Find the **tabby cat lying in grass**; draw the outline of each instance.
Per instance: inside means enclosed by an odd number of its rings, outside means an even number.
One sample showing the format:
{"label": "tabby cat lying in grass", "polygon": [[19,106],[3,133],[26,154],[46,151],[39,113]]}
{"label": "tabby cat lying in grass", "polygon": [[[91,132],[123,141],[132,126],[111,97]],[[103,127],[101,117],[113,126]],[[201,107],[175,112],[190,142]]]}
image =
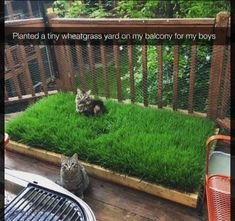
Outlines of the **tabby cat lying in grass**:
{"label": "tabby cat lying in grass", "polygon": [[62,155],[61,159],[60,182],[61,186],[62,186],[79,197],[83,199],[83,195],[84,191],[88,188],[89,182],[89,178],[86,172],[84,167],[79,163],[77,153],[76,153],[71,157],[67,157],[63,155]]}
{"label": "tabby cat lying in grass", "polygon": [[87,116],[98,116],[103,114],[107,111],[105,107],[103,102],[101,100],[95,99],[90,98],[90,93],[91,93],[90,89],[88,92],[82,91],[84,90],[77,89],[77,93],[75,101],[76,105],[76,111],[80,113],[82,113]]}

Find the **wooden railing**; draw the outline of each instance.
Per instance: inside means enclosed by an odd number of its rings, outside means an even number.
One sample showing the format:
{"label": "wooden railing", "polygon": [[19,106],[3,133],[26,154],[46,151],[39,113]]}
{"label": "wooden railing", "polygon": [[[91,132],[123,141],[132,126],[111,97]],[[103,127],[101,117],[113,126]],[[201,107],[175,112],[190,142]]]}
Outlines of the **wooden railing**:
{"label": "wooden railing", "polygon": [[[5,82],[9,80],[13,80],[14,87],[16,92],[16,97],[10,97],[5,84],[5,103],[10,103],[22,101],[22,100],[35,99],[41,96],[46,96],[56,92],[53,90],[48,91],[48,85],[52,79],[46,75],[45,70],[44,63],[41,51],[41,48],[35,44],[32,51],[28,55],[25,50],[33,46],[24,46],[23,44],[19,44],[19,45],[12,47],[8,45],[5,49]],[[32,74],[30,71],[29,65],[31,61],[36,61],[38,66],[38,72],[33,73],[39,75],[41,80],[40,84],[42,89],[41,92],[37,93],[35,91],[35,86],[32,80]],[[22,88],[27,92],[23,96]],[[19,81],[21,75],[23,82]]]}
{"label": "wooden railing", "polygon": [[[176,33],[187,34],[195,34],[201,32],[209,34],[215,34],[220,37],[220,44],[214,44],[213,48],[211,65],[210,70],[207,116],[212,119],[223,118],[228,107],[228,101],[230,96],[228,86],[230,84],[229,53],[226,53],[227,60],[224,59],[225,55],[226,42],[228,37],[228,32],[219,33],[220,29],[215,29],[221,27],[225,30],[229,28],[229,15],[225,13],[219,13],[216,18],[194,19],[124,19],[64,19],[51,16],[49,20],[49,24],[51,32],[60,33],[65,31],[72,33],[124,33],[128,34],[159,33],[165,33],[172,34]],[[64,41],[63,44],[53,45],[59,75],[56,80],[57,89],[67,91],[76,91],[76,78],[71,49],[67,41]],[[24,45],[18,47],[22,61],[19,69],[14,63],[10,46],[6,49],[7,67],[10,71],[5,74],[5,79],[13,79],[17,93],[17,100],[23,99],[17,78],[18,73],[23,73],[27,86],[27,92],[32,97],[36,97],[28,67],[28,59],[26,55]],[[87,41],[88,64],[92,77],[92,87],[88,88],[88,85],[81,45],[76,44],[75,48],[81,84],[85,90],[89,89],[93,89],[94,94],[99,95],[99,84],[98,86],[95,64],[94,46],[91,41]],[[31,19],[11,21],[6,21],[6,34],[13,27],[16,32],[19,27],[19,32],[31,32],[33,26],[33,31],[40,31],[44,30],[44,25],[42,17],[35,19]],[[194,114],[194,96],[196,72],[197,48],[197,44],[191,44],[191,51],[190,71],[189,76],[188,113]],[[157,55],[156,60],[157,64],[157,73],[156,80],[158,84],[156,95],[158,108],[163,108],[163,75],[163,47],[160,41],[156,46]],[[179,66],[179,42],[175,42],[173,52],[173,87],[172,106],[173,110],[178,110],[178,93],[181,89],[178,84]],[[123,101],[122,83],[120,69],[120,52],[118,42],[113,41],[112,47],[116,86],[116,97],[119,101]],[[130,98],[132,102],[136,102],[135,74],[133,59],[133,46],[131,40],[127,40],[127,47],[129,75]],[[143,85],[142,89],[143,97],[143,102],[145,106],[149,106],[148,93],[148,88],[147,49],[146,42],[143,40],[141,44],[142,50],[142,79]],[[107,69],[108,63],[106,53],[106,47],[101,39],[99,46],[100,48],[100,58],[102,66],[104,89],[104,97],[110,97],[110,88],[109,73]],[[47,80],[45,76],[41,53],[37,44],[33,47],[35,51],[34,55],[38,62],[43,88],[42,95],[48,95]],[[10,99],[5,88],[5,99],[9,104]],[[224,70],[224,64],[228,63]]]}

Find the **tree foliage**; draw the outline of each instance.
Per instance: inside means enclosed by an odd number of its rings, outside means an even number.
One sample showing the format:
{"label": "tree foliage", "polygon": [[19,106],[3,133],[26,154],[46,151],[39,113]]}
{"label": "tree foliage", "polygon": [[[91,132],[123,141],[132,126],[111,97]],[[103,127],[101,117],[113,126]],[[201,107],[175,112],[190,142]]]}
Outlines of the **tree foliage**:
{"label": "tree foliage", "polygon": [[174,0],[169,1],[155,0],[139,0],[141,1],[131,0],[127,1],[125,0],[121,0],[118,5],[115,9],[119,17],[142,18],[181,18],[188,17],[186,18],[207,17],[215,17],[218,12],[223,11],[230,11],[230,2],[226,0],[220,1],[196,1]]}
{"label": "tree foliage", "polygon": [[185,17],[189,18],[204,17],[215,17],[217,13],[218,13],[222,11],[230,11],[230,1],[226,0],[220,1],[190,1],[180,0],[179,3],[179,10],[180,11],[176,12],[176,17]]}
{"label": "tree foliage", "polygon": [[73,0],[75,1],[67,0],[58,0],[53,3],[53,5],[54,11],[61,17],[79,17],[84,16],[94,18],[99,18],[112,16],[112,15],[111,11],[110,13],[111,7],[110,8],[112,1],[108,0],[103,2],[103,4],[98,4],[100,3],[96,0]]}
{"label": "tree foliage", "polygon": [[[197,1],[175,0],[166,1],[158,0],[122,0],[118,1],[108,0],[72,0],[56,0],[53,5],[55,12],[59,15],[63,17],[78,17],[84,15],[90,17],[108,17],[137,18],[182,18],[211,17],[215,17],[218,12],[223,11],[230,11],[230,1],[226,0],[219,0]],[[117,4],[113,3],[117,2]]]}

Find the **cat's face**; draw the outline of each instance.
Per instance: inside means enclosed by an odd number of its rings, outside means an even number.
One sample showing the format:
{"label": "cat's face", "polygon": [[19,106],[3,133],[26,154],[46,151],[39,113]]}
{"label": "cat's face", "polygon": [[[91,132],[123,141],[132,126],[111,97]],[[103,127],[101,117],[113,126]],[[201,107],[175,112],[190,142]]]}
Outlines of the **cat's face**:
{"label": "cat's face", "polygon": [[79,170],[80,166],[78,161],[78,157],[76,152],[72,157],[67,157],[63,155],[61,157],[61,169],[63,173],[67,174],[71,174],[75,173]]}
{"label": "cat's face", "polygon": [[91,91],[92,90],[90,90],[86,92],[82,90],[78,89],[77,90],[77,96],[81,101],[89,99],[89,98]]}

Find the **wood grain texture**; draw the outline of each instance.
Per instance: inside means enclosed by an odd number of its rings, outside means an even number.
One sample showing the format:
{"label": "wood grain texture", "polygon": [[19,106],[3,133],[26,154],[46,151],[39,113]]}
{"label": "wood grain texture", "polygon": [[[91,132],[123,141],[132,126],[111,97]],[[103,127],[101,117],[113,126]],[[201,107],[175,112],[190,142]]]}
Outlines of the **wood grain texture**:
{"label": "wood grain texture", "polygon": [[114,41],[113,44],[114,64],[115,62],[115,74],[117,86],[117,98],[119,102],[122,101],[122,84],[121,79],[120,62],[120,57],[119,46],[117,41]]}
{"label": "wood grain texture", "polygon": [[57,84],[58,82],[60,86],[60,90],[65,91],[69,91],[69,87],[70,87],[69,83],[67,65],[60,61],[62,60],[66,62],[64,63],[67,63],[66,60],[65,48],[63,44],[59,44],[61,45],[55,45],[54,48],[56,58],[58,65],[58,69],[60,74],[59,75],[59,79],[57,79]]}
{"label": "wood grain texture", "polygon": [[[221,80],[221,76],[223,67],[225,44],[224,45],[220,45],[214,44],[213,47],[211,64],[210,75],[209,84],[208,101],[208,105],[207,116],[211,119],[216,119],[218,114],[218,106],[220,90],[219,91]],[[218,38],[220,38],[220,41],[225,43],[226,41],[227,35],[227,31],[225,31],[221,32],[221,28],[228,28],[229,18],[229,13],[223,12],[217,14],[216,18],[215,29],[215,33]]]}
{"label": "wood grain texture", "polygon": [[94,53],[93,46],[89,40],[87,45],[88,51],[88,56],[90,69],[92,73],[92,80],[93,86],[93,90],[96,96],[97,95],[98,95],[97,77],[95,68]]}
{"label": "wood grain texture", "polygon": [[74,69],[72,64],[71,51],[69,45],[68,46],[65,40],[62,44],[54,46],[57,47],[56,52],[58,52],[58,55],[56,55],[56,59],[58,64],[59,72],[59,78],[61,82],[60,82],[62,86],[62,90],[67,91],[76,91],[76,85],[74,73]]}
{"label": "wood grain texture", "polygon": [[163,51],[161,41],[158,46],[157,44],[157,63],[158,67],[157,80],[158,85],[157,94],[157,100],[158,108],[162,108],[163,106],[162,96],[163,92]]}
{"label": "wood grain texture", "polygon": [[27,4],[28,12],[30,17],[33,17],[33,13],[31,4],[30,0],[27,0]]}
{"label": "wood grain texture", "polygon": [[41,49],[40,49],[39,45],[36,45],[35,43],[34,47],[37,60],[38,61],[39,73],[41,80],[42,80],[43,90],[46,96],[47,94],[48,96],[48,91],[46,79],[46,75],[44,67],[44,64],[41,53]]}
{"label": "wood grain texture", "polygon": [[103,74],[104,90],[104,94],[107,99],[110,96],[109,81],[107,65],[106,54],[106,46],[105,46],[103,41],[101,39],[100,44],[100,51],[102,67]]}
{"label": "wood grain texture", "polygon": [[[67,32],[74,32],[87,33],[117,33],[117,29],[121,33],[169,33],[174,34],[175,32],[179,33],[190,34],[195,34],[199,32],[210,34],[214,33],[215,18],[208,18],[192,19],[188,18],[176,19],[129,19],[109,18],[101,19],[79,18],[68,19],[62,18],[56,18],[52,17],[49,22],[52,30],[57,31],[63,31],[66,29]],[[18,30],[15,28],[19,28],[18,31],[22,31],[25,33],[30,32],[33,26],[36,31],[43,31],[44,27],[43,18],[33,18],[31,19],[26,19],[9,21],[5,21],[6,33],[10,33],[8,27],[14,27],[14,32]],[[156,30],[156,26],[158,27]]]}
{"label": "wood grain texture", "polygon": [[148,91],[147,74],[147,40],[143,39],[142,44],[142,76],[143,74],[142,80],[143,96],[143,100],[144,106],[148,106]]}
{"label": "wood grain texture", "polygon": [[193,44],[191,47],[191,58],[190,71],[189,88],[188,106],[188,111],[190,114],[193,113],[193,106],[194,90],[195,79],[196,63],[196,54],[197,48],[196,44]]}
{"label": "wood grain texture", "polygon": [[224,81],[223,85],[221,99],[221,109],[219,115],[220,118],[224,118],[226,116],[226,112],[229,105],[229,101],[231,94],[230,96],[230,92],[231,86],[230,88],[231,80],[231,59],[230,55],[231,51],[230,50],[230,45],[228,48],[227,55],[227,59],[225,69],[225,73],[223,83]]}
{"label": "wood grain texture", "polygon": [[5,5],[7,12],[8,15],[13,15],[14,13],[13,6],[12,5],[12,1],[6,1]]}
{"label": "wood grain texture", "polygon": [[[191,207],[196,208],[198,195],[195,193],[184,193],[155,184],[143,181],[137,178],[131,177],[115,172],[109,170],[99,166],[83,162],[80,163],[85,167],[87,171],[90,176],[95,177],[125,186],[151,194],[155,196],[159,196],[166,199]],[[39,148],[35,148],[22,144],[12,141],[10,141],[6,147],[7,150],[23,154],[27,156],[33,157],[56,165],[60,165],[61,159],[61,155],[56,153],[44,150]]]}
{"label": "wood grain texture", "polygon": [[[92,209],[98,221],[137,221],[135,220],[144,221],[192,221],[201,221],[203,217],[199,217],[194,209],[179,205],[163,199],[138,191],[99,179],[90,177],[90,186],[88,190],[85,194],[84,200]],[[15,169],[33,173],[44,176],[54,181],[59,180],[59,166],[51,164],[29,157],[19,154],[7,151],[5,151],[5,167],[11,169]],[[204,211],[205,215],[204,220],[206,220],[206,208]]]}
{"label": "wood grain texture", "polygon": [[129,65],[130,81],[130,98],[133,104],[135,101],[135,95],[136,97],[135,86],[134,72],[133,59],[133,49],[132,42],[130,39],[128,42],[128,61]]}
{"label": "wood grain texture", "polygon": [[173,75],[173,110],[177,110],[178,94],[178,81],[179,65],[179,46],[177,42],[175,42],[174,49],[174,58]]}
{"label": "wood grain texture", "polygon": [[26,81],[26,85],[28,86],[28,93],[32,95],[33,96],[35,96],[35,91],[33,87],[33,82],[31,76],[31,74],[29,68],[29,62],[28,64],[29,59],[28,59],[25,51],[25,47],[23,41],[21,41],[18,47],[19,48],[19,52],[22,60],[22,63],[24,71],[23,70],[24,77]]}
{"label": "wood grain texture", "polygon": [[11,49],[9,47],[7,48],[6,48],[5,52],[7,59],[9,67],[11,71],[12,80],[13,80],[17,95],[20,100],[22,97],[22,95],[19,82],[18,80],[18,76],[16,70],[15,71],[15,66],[13,57]]}
{"label": "wood grain texture", "polygon": [[4,100],[8,100],[8,96],[9,98],[7,90],[5,84],[4,86]]}
{"label": "wood grain texture", "polygon": [[76,44],[75,48],[76,46],[76,50],[77,56],[79,67],[79,73],[80,79],[82,83],[82,87],[83,87],[82,89],[86,91],[88,90],[87,81],[84,69],[84,63],[82,51],[82,46],[80,44]]}
{"label": "wood grain texture", "polygon": [[[65,56],[66,62],[64,65],[66,65],[67,69],[67,74],[69,87],[69,91],[71,91],[75,93],[77,92],[76,81],[75,77],[75,73],[73,64],[72,60],[71,47],[70,43],[67,39],[64,43]],[[61,62],[61,60],[57,61],[60,62]]]}

